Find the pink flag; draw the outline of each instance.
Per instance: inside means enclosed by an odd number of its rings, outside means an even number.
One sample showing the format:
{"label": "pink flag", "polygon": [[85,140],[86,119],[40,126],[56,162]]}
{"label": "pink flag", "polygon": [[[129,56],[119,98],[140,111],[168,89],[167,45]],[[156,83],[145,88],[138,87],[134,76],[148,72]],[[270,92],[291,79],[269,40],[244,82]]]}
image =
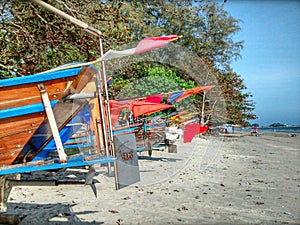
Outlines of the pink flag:
{"label": "pink flag", "polygon": [[179,36],[175,35],[170,35],[166,36],[146,38],[140,41],[136,47],[134,48],[123,50],[117,51],[119,50],[110,50],[105,53],[101,58],[101,60],[108,60],[122,57],[136,54],[140,54],[147,51],[162,47],[170,42],[179,38]]}
{"label": "pink flag", "polygon": [[157,95],[146,96],[145,99],[146,102],[159,103],[162,101],[164,95],[162,94],[155,94]]}
{"label": "pink flag", "polygon": [[139,42],[135,50],[134,54],[140,54],[147,51],[162,47],[169,43],[171,41],[175,40],[179,38],[179,36],[175,35],[170,35],[166,36],[156,37],[146,38],[144,39]]}

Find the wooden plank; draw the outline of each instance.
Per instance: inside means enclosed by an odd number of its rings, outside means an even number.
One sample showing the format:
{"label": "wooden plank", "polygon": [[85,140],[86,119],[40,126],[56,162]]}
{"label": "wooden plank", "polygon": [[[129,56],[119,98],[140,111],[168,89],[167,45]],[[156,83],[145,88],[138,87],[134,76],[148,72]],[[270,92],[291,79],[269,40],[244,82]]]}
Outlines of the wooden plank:
{"label": "wooden plank", "polygon": [[65,97],[70,94],[80,93],[92,79],[97,71],[97,68],[94,66],[90,66],[88,67],[84,67],[79,73],[77,77],[73,80],[72,85],[63,95],[63,97]]}
{"label": "wooden plank", "polygon": [[0,133],[0,143],[2,143],[2,139],[1,138],[8,136],[10,136],[14,134],[24,132],[35,131],[43,121],[45,117],[45,113],[44,112],[40,112],[40,113],[29,114],[16,117],[12,117],[4,119],[1,120]]}
{"label": "wooden plank", "polygon": [[[17,148],[10,150],[11,151],[5,153],[1,153],[0,160],[1,160],[0,169],[1,167],[2,166],[7,166],[11,165],[22,149],[23,148]],[[24,137],[26,136],[21,136]]]}
{"label": "wooden plank", "polygon": [[[103,132],[100,114],[100,112],[98,96],[95,97],[97,98],[93,98],[88,100],[90,105],[91,117],[91,128],[94,134],[95,138],[96,149],[100,154],[105,155],[104,149],[105,149],[103,137]],[[94,76],[93,78],[84,88],[81,93],[86,93],[95,92],[97,89],[97,84],[96,79]]]}
{"label": "wooden plank", "polygon": [[6,165],[10,165],[17,157],[22,150],[25,145],[43,121],[44,121],[45,115],[44,113],[36,113],[34,114],[30,114],[17,117],[18,118],[14,117],[1,120],[0,133],[0,166]]}
{"label": "wooden plank", "polygon": [[[0,88],[0,110],[10,108],[14,108],[28,105],[38,103],[42,101],[39,90],[37,86],[38,82],[34,84],[26,84],[10,87],[4,87]],[[62,97],[63,93],[67,87],[67,80],[62,79],[58,79],[53,81],[47,81],[43,83],[49,96],[49,100],[58,100]],[[73,79],[76,77],[71,77],[70,80]]]}
{"label": "wooden plank", "polygon": [[66,162],[67,158],[67,156],[65,152],[64,151],[63,145],[61,140],[59,132],[54,115],[47,92],[43,84],[39,84],[38,87],[39,87],[43,102],[45,110],[51,131],[51,133],[55,142],[55,143],[57,150],[59,156],[60,162]]}

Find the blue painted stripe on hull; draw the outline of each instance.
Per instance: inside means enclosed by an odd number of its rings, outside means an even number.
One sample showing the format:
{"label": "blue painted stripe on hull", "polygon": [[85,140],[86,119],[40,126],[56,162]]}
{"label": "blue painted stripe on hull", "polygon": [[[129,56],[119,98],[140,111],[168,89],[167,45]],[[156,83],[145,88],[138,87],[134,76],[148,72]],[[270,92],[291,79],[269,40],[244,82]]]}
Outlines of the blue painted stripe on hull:
{"label": "blue painted stripe on hull", "polygon": [[[14,108],[10,108],[2,110],[0,110],[0,119],[3,119],[18,116],[44,111],[44,105],[41,103],[34,103],[36,104],[32,104],[20,107]],[[54,100],[50,102],[51,106],[53,108],[58,101],[59,100]]]}
{"label": "blue painted stripe on hull", "polygon": [[146,147],[139,147],[135,149],[137,152],[144,151],[146,150]]}
{"label": "blue painted stripe on hull", "polygon": [[134,127],[127,128],[116,130],[115,129],[112,133],[114,134],[112,135],[117,135],[122,134],[128,132],[132,132],[140,127],[138,126],[132,126]]}
{"label": "blue painted stripe on hull", "polygon": [[78,156],[78,157],[70,159],[65,163],[54,162],[50,164],[37,166],[38,165],[30,165],[24,166],[20,165],[20,167],[15,167],[18,165],[14,165],[10,167],[12,168],[6,167],[0,167],[0,176],[5,175],[29,172],[46,170],[59,169],[72,167],[87,166],[95,164],[104,164],[110,162],[114,162],[116,158],[112,157],[99,157],[99,158],[87,161],[84,161],[84,156]]}
{"label": "blue painted stripe on hull", "polygon": [[76,67],[78,68],[66,69],[68,70],[63,70],[52,72],[48,72],[41,74],[35,74],[21,77],[13,78],[6,79],[0,80],[0,87],[5,87],[19,85],[31,83],[40,82],[62,78],[73,76],[75,76],[79,73],[82,68],[83,67]]}

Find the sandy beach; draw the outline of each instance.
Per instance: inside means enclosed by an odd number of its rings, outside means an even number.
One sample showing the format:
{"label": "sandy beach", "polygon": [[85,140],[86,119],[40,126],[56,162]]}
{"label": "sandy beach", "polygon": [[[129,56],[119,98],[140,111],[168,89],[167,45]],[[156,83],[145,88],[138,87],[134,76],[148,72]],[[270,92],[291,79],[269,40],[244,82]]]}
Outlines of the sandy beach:
{"label": "sandy beach", "polygon": [[[266,133],[257,137],[247,135],[240,137],[198,137],[188,144],[178,143],[178,153],[170,153],[159,151],[153,152],[151,159],[146,152],[140,154],[139,162],[141,181],[135,184],[117,191],[114,185],[114,177],[107,176],[107,167],[96,165],[97,173],[95,179],[100,182],[96,184],[99,198],[95,198],[90,186],[76,185],[45,187],[32,187],[24,186],[14,187],[9,198],[7,213],[12,214],[19,213],[27,216],[20,222],[21,225],[32,224],[40,225],[52,224],[187,224],[300,224],[300,135],[293,137],[288,134]],[[48,172],[33,175],[54,178],[85,179],[87,169],[70,169],[60,174]]]}

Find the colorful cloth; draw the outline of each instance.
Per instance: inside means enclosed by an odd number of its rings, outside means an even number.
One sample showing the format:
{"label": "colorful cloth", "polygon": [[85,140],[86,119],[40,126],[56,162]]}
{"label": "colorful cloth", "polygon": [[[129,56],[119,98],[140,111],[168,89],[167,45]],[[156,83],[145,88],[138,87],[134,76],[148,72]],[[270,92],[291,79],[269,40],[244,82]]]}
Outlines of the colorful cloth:
{"label": "colorful cloth", "polygon": [[209,129],[211,127],[207,126],[201,126],[200,124],[196,123],[190,123],[192,124],[188,124],[185,126],[184,135],[184,143],[186,143],[191,142],[195,135],[202,133],[203,133]]}

